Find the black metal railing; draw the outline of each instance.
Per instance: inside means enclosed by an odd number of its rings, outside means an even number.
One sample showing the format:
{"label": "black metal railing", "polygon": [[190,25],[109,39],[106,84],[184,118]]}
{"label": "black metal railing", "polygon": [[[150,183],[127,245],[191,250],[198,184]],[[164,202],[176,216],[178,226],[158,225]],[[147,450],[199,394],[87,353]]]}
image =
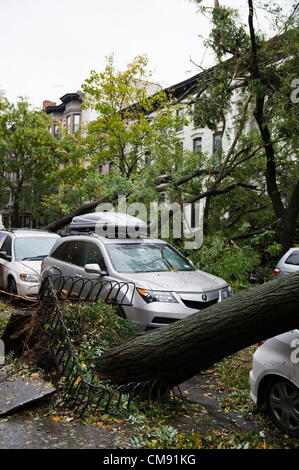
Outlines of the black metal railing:
{"label": "black metal railing", "polygon": [[[63,387],[62,394],[64,406],[72,408],[77,415],[81,416],[90,408],[102,410],[106,412],[112,403],[117,407],[121,405],[129,409],[134,396],[149,402],[154,398],[160,400],[162,385],[159,381],[154,379],[146,382],[132,382],[124,385],[114,386],[106,380],[100,381],[90,374],[79,362],[64,318],[63,307],[65,300],[94,301],[100,298],[109,304],[122,305],[132,305],[135,288],[135,284],[115,281],[95,280],[65,276],[56,273],[48,276],[42,281],[39,294],[40,310],[49,335],[50,350],[56,369],[58,377],[62,379]],[[167,387],[163,383],[163,398],[175,400],[175,392]]]}

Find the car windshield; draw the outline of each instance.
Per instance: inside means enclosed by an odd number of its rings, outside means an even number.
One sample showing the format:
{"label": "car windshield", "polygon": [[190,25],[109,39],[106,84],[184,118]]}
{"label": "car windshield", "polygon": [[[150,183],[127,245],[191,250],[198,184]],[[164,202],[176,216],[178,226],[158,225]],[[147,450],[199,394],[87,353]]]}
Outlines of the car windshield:
{"label": "car windshield", "polygon": [[297,265],[298,267],[299,263],[299,250],[294,250],[289,256],[285,262],[286,264]]}
{"label": "car windshield", "polygon": [[188,260],[173,249],[169,245],[155,244],[119,244],[107,245],[107,250],[114,268],[117,272],[124,273],[166,272],[169,271],[194,271],[195,269]]}
{"label": "car windshield", "polygon": [[16,238],[14,244],[14,251],[16,260],[39,260],[45,258],[49,253],[54,244],[57,239],[56,237],[39,237],[35,236],[33,237],[24,237]]}

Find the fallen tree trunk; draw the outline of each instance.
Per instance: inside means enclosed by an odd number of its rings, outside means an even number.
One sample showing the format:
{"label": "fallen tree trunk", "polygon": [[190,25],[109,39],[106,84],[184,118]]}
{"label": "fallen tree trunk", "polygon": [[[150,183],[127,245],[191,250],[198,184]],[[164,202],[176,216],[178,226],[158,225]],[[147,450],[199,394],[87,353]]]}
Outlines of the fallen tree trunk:
{"label": "fallen tree trunk", "polygon": [[[100,377],[109,378],[114,384],[124,384],[150,381],[156,384],[160,391],[169,387],[178,385],[227,356],[259,341],[298,327],[299,319],[298,313],[299,299],[299,271],[289,275],[250,289],[168,326],[141,336],[110,349],[97,359],[95,371]],[[23,360],[36,364],[47,370],[56,365],[48,345],[52,335],[44,327],[44,322],[39,310],[30,315],[19,314],[13,315],[4,332],[3,337],[6,352],[15,351]],[[46,297],[46,301],[51,304],[52,300]],[[53,311],[50,315],[56,310],[53,304]]]}
{"label": "fallen tree trunk", "polygon": [[96,371],[100,376],[108,378],[114,383],[121,384],[132,382],[157,381],[157,383],[174,386],[179,384],[199,373],[225,357],[259,341],[299,327],[299,317],[298,313],[299,299],[299,272],[292,274],[250,289],[168,326],[137,338],[131,341],[107,351],[96,363]]}
{"label": "fallen tree trunk", "polygon": [[71,222],[73,217],[86,214],[94,210],[98,205],[103,203],[107,200],[103,198],[101,199],[95,200],[85,204],[81,206],[77,209],[54,221],[43,227],[45,231],[46,230],[54,232],[60,229],[61,229],[67,225]]}

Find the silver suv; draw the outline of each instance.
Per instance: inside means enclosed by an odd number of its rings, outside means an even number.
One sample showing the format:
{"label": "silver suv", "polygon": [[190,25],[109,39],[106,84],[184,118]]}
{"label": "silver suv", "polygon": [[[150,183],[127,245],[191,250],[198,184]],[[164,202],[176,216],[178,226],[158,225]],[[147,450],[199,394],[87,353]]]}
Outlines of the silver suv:
{"label": "silver suv", "polygon": [[192,263],[166,242],[156,239],[111,239],[94,234],[90,235],[79,234],[67,236],[57,240],[49,255],[42,262],[42,277],[45,277],[58,268],[63,276],[74,276],[94,280],[113,281],[132,283],[136,286],[132,300],[132,305],[128,305],[119,307],[118,313],[138,325],[140,330],[156,328],[174,322],[224,299],[232,294],[232,290],[224,280],[195,268]]}

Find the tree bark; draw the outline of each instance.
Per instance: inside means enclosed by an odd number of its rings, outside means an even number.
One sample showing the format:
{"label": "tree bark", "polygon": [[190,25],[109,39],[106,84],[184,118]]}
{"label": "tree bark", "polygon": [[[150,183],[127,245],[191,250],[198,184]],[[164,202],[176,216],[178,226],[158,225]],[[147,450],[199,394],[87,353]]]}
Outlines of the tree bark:
{"label": "tree bark", "polygon": [[102,198],[85,204],[77,209],[54,221],[44,227],[44,230],[46,230],[54,232],[64,227],[70,223],[73,217],[85,214],[90,212],[95,209],[98,205],[104,202],[106,202],[106,200]]}
{"label": "tree bark", "polygon": [[[271,135],[271,127],[267,121],[264,110],[265,104],[266,93],[263,91],[256,94],[255,108],[253,113],[258,126],[266,157],[266,170],[265,174],[266,178],[267,191],[272,203],[273,209],[277,218],[282,220],[280,239],[285,252],[293,245],[294,241],[296,226],[296,222],[299,211],[299,180],[294,188],[288,208],[284,206],[283,199],[278,187],[275,156],[275,150],[273,141]],[[248,20],[250,33],[252,58],[251,63],[251,75],[254,80],[259,79],[265,85],[265,78],[259,69],[258,60],[258,53],[253,22],[254,13],[253,0],[248,0],[249,12]]]}
{"label": "tree bark", "polygon": [[286,276],[242,292],[193,315],[170,325],[136,338],[131,341],[108,350],[96,363],[96,371],[100,376],[108,378],[114,383],[123,384],[134,382],[157,381],[157,383],[172,386],[178,385],[227,356],[257,342],[298,327],[299,281],[299,272]]}

